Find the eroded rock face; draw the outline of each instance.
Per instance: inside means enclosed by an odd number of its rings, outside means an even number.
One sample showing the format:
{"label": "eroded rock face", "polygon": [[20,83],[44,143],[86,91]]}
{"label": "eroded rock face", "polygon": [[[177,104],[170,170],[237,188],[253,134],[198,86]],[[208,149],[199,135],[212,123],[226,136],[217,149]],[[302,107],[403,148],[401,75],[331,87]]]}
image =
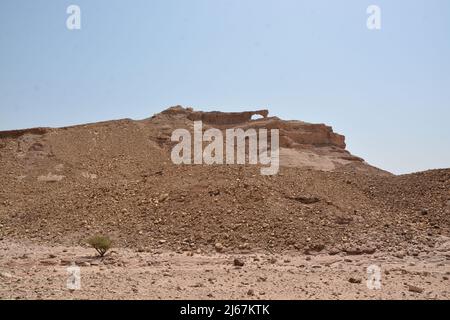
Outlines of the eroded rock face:
{"label": "eroded rock face", "polygon": [[[269,117],[269,110],[261,110],[238,112],[221,112],[215,111],[211,112],[195,111],[191,108],[184,108],[180,106],[174,106],[156,115],[151,119],[152,124],[157,123],[163,123],[173,129],[183,127],[191,128],[194,121],[202,121],[204,131],[212,127],[224,130],[231,128],[240,128],[244,130],[265,128],[279,130],[280,159],[281,165],[331,171],[348,165],[355,166],[354,170],[363,171],[373,171],[374,168],[366,164],[363,159],[355,156],[346,150],[345,136],[334,132],[332,128],[324,124],[315,124],[294,120],[287,121],[276,117]],[[159,141],[170,141],[170,130],[166,129]],[[262,116],[262,118],[253,120],[254,115]]]}
{"label": "eroded rock face", "polygon": [[[288,121],[282,120],[276,117],[268,117],[270,111],[264,110],[237,112],[223,112],[215,111],[209,112],[195,111],[191,108],[184,108],[180,106],[175,106],[164,111],[160,114],[171,115],[181,115],[192,121],[201,121],[207,125],[231,128],[232,127],[240,127],[244,129],[253,128],[280,129],[280,146],[290,148],[297,146],[307,145],[322,146],[335,146],[339,148],[345,149],[345,136],[333,132],[332,128],[323,124],[312,124],[299,121]],[[252,120],[253,115],[258,115],[264,117],[260,119]]]}
{"label": "eroded rock face", "polygon": [[211,112],[195,111],[191,108],[184,108],[180,106],[176,106],[168,109],[161,113],[168,114],[181,114],[186,115],[187,118],[192,121],[201,121],[207,124],[214,125],[232,125],[241,124],[246,122],[251,121],[253,115],[259,115],[263,117],[263,118],[267,118],[268,114],[269,114],[268,110],[247,111],[243,112],[225,112],[213,111]]}
{"label": "eroded rock face", "polygon": [[215,125],[231,125],[244,123],[250,121],[253,115],[260,115],[264,118],[266,118],[268,114],[268,110],[260,110],[252,112],[251,111],[245,112],[236,112],[228,113],[213,111],[215,112],[193,112],[188,115],[188,118],[193,121],[198,121],[200,120],[208,124]]}
{"label": "eroded rock face", "polygon": [[38,128],[22,129],[18,130],[0,131],[0,138],[4,139],[9,138],[17,138],[27,134],[42,135],[48,132],[50,128],[44,128],[40,127]]}

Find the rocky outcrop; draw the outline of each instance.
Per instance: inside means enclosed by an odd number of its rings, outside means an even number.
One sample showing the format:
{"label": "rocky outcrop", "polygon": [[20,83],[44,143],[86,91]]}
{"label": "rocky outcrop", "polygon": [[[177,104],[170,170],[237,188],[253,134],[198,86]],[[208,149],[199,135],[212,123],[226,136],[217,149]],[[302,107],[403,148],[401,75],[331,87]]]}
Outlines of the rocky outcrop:
{"label": "rocky outcrop", "polygon": [[[172,130],[178,128],[192,128],[193,121],[202,121],[204,130],[212,127],[224,130],[231,128],[240,128],[244,130],[265,128],[266,129],[279,129],[280,165],[330,171],[345,167],[345,170],[353,170],[384,174],[387,173],[370,166],[361,158],[353,155],[346,149],[345,136],[334,132],[331,126],[323,124],[314,124],[296,120],[283,120],[277,117],[269,117],[269,110],[263,110],[236,112],[220,112],[216,111],[210,112],[198,111],[180,106],[174,106],[150,118],[151,125],[162,125],[157,141],[159,145],[170,144],[170,135]],[[251,119],[255,114],[263,117],[258,119]]]}
{"label": "rocky outcrop", "polygon": [[0,139],[11,138],[17,138],[27,134],[43,135],[49,131],[49,128],[37,127],[39,128],[22,129],[18,130],[0,131]]}
{"label": "rocky outcrop", "polygon": [[229,113],[213,111],[214,112],[193,112],[188,115],[188,118],[193,121],[201,120],[205,123],[213,125],[232,125],[239,124],[251,121],[253,115],[259,115],[263,117],[263,118],[267,118],[268,114],[268,110],[260,110],[256,111],[234,112]]}
{"label": "rocky outcrop", "polygon": [[189,120],[194,121],[201,121],[207,124],[216,125],[233,125],[240,124],[251,121],[253,116],[256,115],[262,116],[264,118],[268,118],[269,111],[267,110],[248,111],[240,112],[225,112],[213,111],[211,112],[195,111],[191,108],[184,108],[181,106],[177,106],[167,109],[161,113],[168,114],[184,114]]}
{"label": "rocky outcrop", "polygon": [[307,147],[308,145],[320,147],[327,146],[332,146],[343,149],[346,147],[345,140],[345,136],[335,133],[330,126],[323,124],[312,124],[299,121],[287,121],[274,117],[248,122],[242,127],[247,128],[256,128],[279,129],[280,137],[280,146],[288,148],[301,147]]}
{"label": "rocky outcrop", "polygon": [[[323,124],[312,124],[300,121],[288,121],[282,120],[276,117],[268,117],[270,111],[266,110],[262,110],[238,112],[221,112],[215,111],[209,112],[195,111],[191,108],[184,108],[181,106],[175,106],[164,111],[160,114],[171,115],[180,115],[191,121],[202,121],[204,124],[221,128],[240,127],[245,129],[252,128],[280,129],[280,146],[289,148],[309,145],[318,146],[334,146],[340,148],[345,149],[345,136],[333,132],[332,128]],[[252,120],[253,115],[258,115],[263,118]]]}

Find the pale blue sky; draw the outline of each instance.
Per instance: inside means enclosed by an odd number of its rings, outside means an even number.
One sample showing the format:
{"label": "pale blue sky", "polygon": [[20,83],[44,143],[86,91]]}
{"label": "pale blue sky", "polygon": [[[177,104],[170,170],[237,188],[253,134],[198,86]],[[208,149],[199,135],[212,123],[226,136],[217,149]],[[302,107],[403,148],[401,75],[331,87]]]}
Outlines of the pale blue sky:
{"label": "pale blue sky", "polygon": [[[103,0],[0,0],[0,130],[40,126],[60,126],[128,117],[136,119],[145,118],[169,106],[179,104],[205,110],[237,111],[258,108],[269,108],[272,114],[287,119],[296,119],[329,124],[338,132],[346,135],[349,150],[372,164],[396,173],[402,173],[450,166],[450,0],[398,0],[394,1],[364,0],[278,0],[141,0],[125,1]],[[382,30],[372,32],[366,28],[366,8],[371,4],[380,5],[382,12]],[[82,30],[70,31],[66,28],[66,7],[71,4],[80,5],[82,13]]]}

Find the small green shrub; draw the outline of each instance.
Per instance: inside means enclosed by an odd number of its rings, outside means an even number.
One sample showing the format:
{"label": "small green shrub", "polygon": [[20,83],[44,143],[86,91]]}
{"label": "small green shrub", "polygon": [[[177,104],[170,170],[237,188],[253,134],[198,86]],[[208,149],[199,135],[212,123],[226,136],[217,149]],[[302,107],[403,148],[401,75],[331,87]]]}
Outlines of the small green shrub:
{"label": "small green shrub", "polygon": [[102,257],[106,254],[106,253],[112,246],[112,242],[109,237],[106,236],[102,236],[98,235],[100,236],[95,236],[88,239],[87,242],[90,245],[97,251],[101,258]]}

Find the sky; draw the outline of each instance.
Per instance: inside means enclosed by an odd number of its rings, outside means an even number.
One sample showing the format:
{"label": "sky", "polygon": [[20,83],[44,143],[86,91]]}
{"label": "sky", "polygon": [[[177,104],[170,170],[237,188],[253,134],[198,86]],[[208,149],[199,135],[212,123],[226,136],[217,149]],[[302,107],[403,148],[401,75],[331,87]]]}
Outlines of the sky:
{"label": "sky", "polygon": [[[55,127],[122,118],[143,119],[174,105],[190,106],[200,110],[240,111],[266,108],[278,117],[331,125],[335,131],[345,135],[349,151],[375,166],[399,174],[450,166],[450,0],[308,0],[135,0],[131,1],[99,0],[0,0],[0,130],[45,126]],[[74,4],[81,8],[81,30],[70,30],[66,27],[67,7]],[[369,5],[377,5],[381,10],[381,30],[369,30],[365,24],[369,16],[366,11]]]}

